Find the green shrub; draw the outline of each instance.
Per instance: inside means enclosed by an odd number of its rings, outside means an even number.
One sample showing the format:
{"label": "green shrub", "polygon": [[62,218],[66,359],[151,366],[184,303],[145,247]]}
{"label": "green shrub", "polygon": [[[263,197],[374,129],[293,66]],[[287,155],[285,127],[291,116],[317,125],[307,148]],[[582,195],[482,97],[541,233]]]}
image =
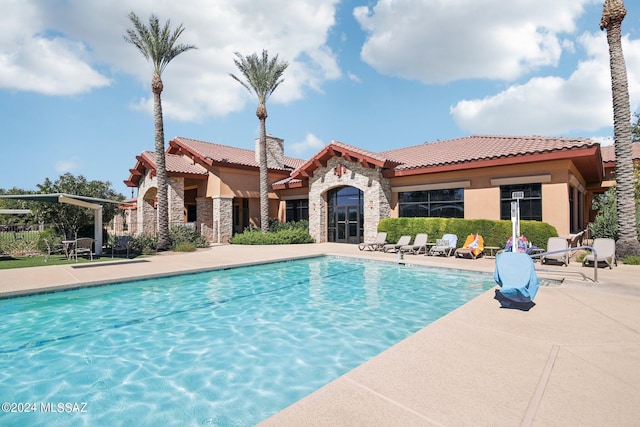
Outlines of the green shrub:
{"label": "green shrub", "polygon": [[629,265],[640,265],[640,256],[629,256],[623,260],[623,263]]}
{"label": "green shrub", "polygon": [[269,233],[262,233],[260,229],[252,228],[248,228],[242,233],[234,235],[229,242],[233,244],[256,245],[291,244],[313,243],[314,239],[310,235],[308,231],[308,221],[298,221],[300,222],[278,223],[279,224],[271,223]]}
{"label": "green shrub", "polygon": [[157,236],[147,235],[138,235],[132,237],[130,244],[130,250],[134,252],[147,255],[152,254],[156,252],[157,244]]}
{"label": "green shrub", "polygon": [[[387,232],[387,242],[395,242],[403,235],[410,235],[414,237],[419,233],[427,233],[432,243],[446,233],[456,234],[458,238],[458,246],[462,245],[466,237],[470,234],[478,233],[484,238],[485,246],[504,247],[508,239],[512,234],[512,228],[511,221],[503,220],[471,220],[456,218],[387,218],[380,221],[378,228],[378,232]],[[546,249],[548,238],[558,236],[557,230],[549,224],[537,221],[521,221],[521,233],[534,245]]]}
{"label": "green shrub", "polygon": [[209,243],[198,231],[193,228],[188,226],[181,225],[179,226],[172,226],[170,229],[170,238],[172,250],[184,243],[191,244],[195,248],[201,248],[208,247]]}
{"label": "green shrub", "polygon": [[182,242],[174,246],[172,250],[176,252],[192,252],[196,251],[196,247],[193,243],[187,242]]}

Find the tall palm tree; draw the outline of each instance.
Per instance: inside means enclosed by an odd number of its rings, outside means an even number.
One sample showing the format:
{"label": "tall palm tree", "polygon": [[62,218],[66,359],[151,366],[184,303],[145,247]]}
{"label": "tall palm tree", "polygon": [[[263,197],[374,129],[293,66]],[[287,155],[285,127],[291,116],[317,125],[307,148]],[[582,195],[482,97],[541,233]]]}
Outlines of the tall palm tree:
{"label": "tall palm tree", "polygon": [[616,164],[615,168],[616,180],[616,191],[618,226],[618,241],[616,245],[617,254],[622,258],[632,255],[640,255],[640,244],[636,227],[636,214],[634,184],[634,176],[632,154],[632,138],[630,106],[627,75],[621,40],[621,25],[626,13],[626,9],[622,0],[605,0],[600,26],[601,30],[606,30],[609,48],[614,118],[614,133]]}
{"label": "tall palm tree", "polygon": [[170,20],[161,26],[158,19],[153,13],[150,17],[148,26],[141,22],[134,12],[130,12],[129,17],[134,27],[126,30],[125,40],[136,46],[145,58],[153,67],[153,76],[151,82],[151,87],[154,97],[154,118],[155,138],[156,170],[158,189],[158,241],[157,246],[158,250],[167,250],[170,244],[168,210],[168,181],[165,160],[165,150],[161,94],[163,90],[162,73],[171,60],[183,52],[197,48],[192,45],[178,44],[177,40],[184,30],[182,23],[172,32],[170,28]]}
{"label": "tall palm tree", "polygon": [[260,122],[259,160],[260,178],[260,219],[262,232],[266,233],[268,229],[268,216],[269,212],[268,199],[268,172],[266,146],[266,121],[267,115],[266,102],[269,97],[283,81],[282,76],[288,66],[288,62],[278,61],[278,55],[269,59],[267,50],[263,50],[261,58],[255,53],[245,57],[236,51],[234,62],[244,77],[244,81],[233,74],[229,74],[250,92],[254,92],[259,100],[256,115]]}

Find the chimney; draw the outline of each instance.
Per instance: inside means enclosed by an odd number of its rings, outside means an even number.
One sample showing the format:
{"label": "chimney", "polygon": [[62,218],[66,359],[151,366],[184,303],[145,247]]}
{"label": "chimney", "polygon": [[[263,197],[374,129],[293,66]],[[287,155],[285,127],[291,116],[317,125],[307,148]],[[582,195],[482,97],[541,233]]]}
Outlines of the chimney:
{"label": "chimney", "polygon": [[[269,168],[284,169],[284,140],[267,134],[266,140],[267,164]],[[255,159],[259,164],[260,148],[260,138],[255,138]]]}

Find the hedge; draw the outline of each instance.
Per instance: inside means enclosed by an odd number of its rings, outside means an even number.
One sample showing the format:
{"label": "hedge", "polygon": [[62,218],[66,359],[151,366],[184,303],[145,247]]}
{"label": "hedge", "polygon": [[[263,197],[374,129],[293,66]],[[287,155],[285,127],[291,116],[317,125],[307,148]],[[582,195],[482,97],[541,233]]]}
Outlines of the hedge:
{"label": "hedge", "polygon": [[[410,235],[414,237],[419,233],[428,233],[430,242],[434,242],[446,233],[458,235],[458,246],[462,245],[466,237],[470,234],[478,233],[484,238],[485,246],[504,247],[508,239],[512,234],[512,225],[510,220],[494,220],[447,218],[387,218],[380,221],[378,225],[378,232],[387,232],[387,242],[395,242],[403,235]],[[521,233],[534,245],[541,248],[546,248],[549,237],[558,237],[556,228],[541,221],[520,221]]]}

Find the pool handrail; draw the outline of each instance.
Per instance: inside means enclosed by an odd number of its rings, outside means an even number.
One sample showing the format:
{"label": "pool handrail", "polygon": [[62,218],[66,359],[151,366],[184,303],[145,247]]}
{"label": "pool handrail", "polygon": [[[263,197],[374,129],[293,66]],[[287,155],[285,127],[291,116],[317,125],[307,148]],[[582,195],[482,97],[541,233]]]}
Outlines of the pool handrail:
{"label": "pool handrail", "polygon": [[[544,256],[550,254],[562,253],[567,252],[572,252],[581,249],[591,250],[594,255],[594,275],[593,282],[598,283],[597,273],[598,269],[598,260],[597,253],[596,249],[591,246],[584,245],[584,246],[573,247],[557,250],[546,252],[533,254],[529,255],[533,258]],[[580,273],[584,279],[588,278],[585,274]],[[547,270],[537,269],[537,271],[551,271]]]}

